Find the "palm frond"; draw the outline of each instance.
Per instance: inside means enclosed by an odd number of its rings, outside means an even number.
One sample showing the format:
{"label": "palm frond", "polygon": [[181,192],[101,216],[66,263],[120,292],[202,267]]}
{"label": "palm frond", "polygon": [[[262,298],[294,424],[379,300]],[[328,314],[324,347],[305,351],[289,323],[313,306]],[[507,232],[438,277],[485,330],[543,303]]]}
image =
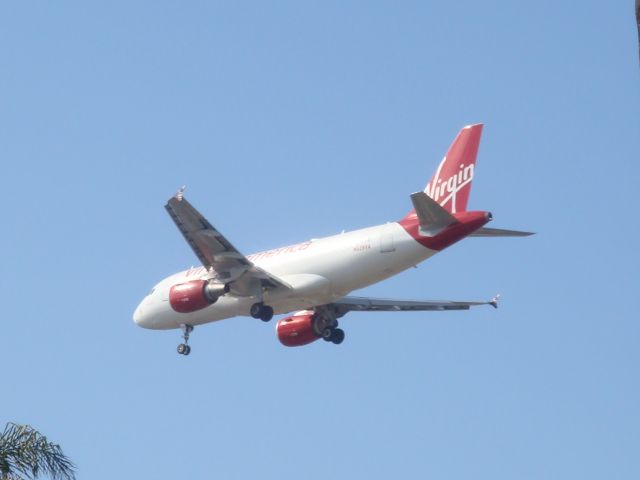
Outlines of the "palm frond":
{"label": "palm frond", "polygon": [[8,423],[0,436],[0,480],[35,479],[40,475],[48,476],[53,480],[75,480],[75,466],[64,454],[60,446],[48,441],[46,437],[30,426]]}

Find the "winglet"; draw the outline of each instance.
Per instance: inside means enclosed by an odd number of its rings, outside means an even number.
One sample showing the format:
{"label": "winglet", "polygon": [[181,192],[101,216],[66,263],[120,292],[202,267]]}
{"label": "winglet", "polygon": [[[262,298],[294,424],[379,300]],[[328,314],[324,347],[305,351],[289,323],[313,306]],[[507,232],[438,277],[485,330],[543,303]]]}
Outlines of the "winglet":
{"label": "winglet", "polygon": [[498,302],[500,298],[500,294],[497,294],[492,300],[487,303],[497,309],[498,307]]}

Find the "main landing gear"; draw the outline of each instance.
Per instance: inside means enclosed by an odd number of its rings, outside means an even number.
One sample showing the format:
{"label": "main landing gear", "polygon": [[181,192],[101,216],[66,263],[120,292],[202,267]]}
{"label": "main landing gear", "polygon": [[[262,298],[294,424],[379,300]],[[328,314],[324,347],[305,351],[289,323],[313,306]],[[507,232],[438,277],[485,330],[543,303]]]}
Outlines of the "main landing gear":
{"label": "main landing gear", "polygon": [[262,320],[262,321],[267,322],[271,320],[274,314],[273,308],[261,302],[253,304],[250,309],[250,313],[251,317]]}
{"label": "main landing gear", "polygon": [[331,342],[337,345],[342,343],[345,337],[345,333],[342,329],[333,327],[325,327],[321,333],[322,339],[328,342]]}
{"label": "main landing gear", "polygon": [[342,343],[345,338],[345,333],[342,329],[338,328],[337,312],[331,310],[326,307],[318,307],[313,317],[313,328],[316,334],[324,340],[333,343],[337,345]]}
{"label": "main landing gear", "polygon": [[177,352],[182,355],[189,355],[191,351],[191,347],[188,344],[189,336],[192,331],[194,327],[190,325],[182,324],[181,327],[183,334],[184,343],[179,344],[177,348]]}

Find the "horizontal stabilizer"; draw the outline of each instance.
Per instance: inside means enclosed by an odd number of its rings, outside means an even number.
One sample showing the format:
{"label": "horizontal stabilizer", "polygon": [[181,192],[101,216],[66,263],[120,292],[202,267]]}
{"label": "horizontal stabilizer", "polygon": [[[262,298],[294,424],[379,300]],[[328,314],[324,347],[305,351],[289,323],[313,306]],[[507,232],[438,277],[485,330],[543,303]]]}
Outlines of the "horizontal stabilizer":
{"label": "horizontal stabilizer", "polygon": [[486,228],[484,227],[477,230],[468,236],[475,237],[522,237],[536,234],[533,232],[528,232],[512,230],[501,229],[491,228]]}
{"label": "horizontal stabilizer", "polygon": [[429,236],[435,236],[449,226],[458,221],[446,210],[424,192],[416,192],[411,195],[411,199],[414,207],[415,212],[419,220],[420,228],[419,230],[422,235]]}

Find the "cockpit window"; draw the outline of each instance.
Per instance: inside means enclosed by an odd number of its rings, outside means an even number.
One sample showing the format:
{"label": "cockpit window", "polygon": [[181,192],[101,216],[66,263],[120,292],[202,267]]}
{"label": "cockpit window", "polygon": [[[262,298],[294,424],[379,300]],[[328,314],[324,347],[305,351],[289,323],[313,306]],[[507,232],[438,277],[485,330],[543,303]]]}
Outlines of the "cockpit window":
{"label": "cockpit window", "polygon": [[155,289],[155,287],[151,289],[151,291],[146,295],[148,296],[152,295],[154,293]]}

